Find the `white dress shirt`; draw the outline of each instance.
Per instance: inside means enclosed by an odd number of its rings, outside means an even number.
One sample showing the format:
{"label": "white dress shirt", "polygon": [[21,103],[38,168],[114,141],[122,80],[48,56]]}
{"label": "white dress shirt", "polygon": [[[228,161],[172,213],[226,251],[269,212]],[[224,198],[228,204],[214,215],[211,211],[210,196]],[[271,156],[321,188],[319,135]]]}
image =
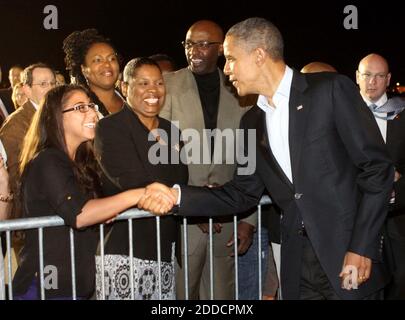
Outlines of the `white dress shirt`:
{"label": "white dress shirt", "polygon": [[267,133],[269,138],[270,147],[273,154],[278,163],[292,184],[293,182],[291,164],[289,142],[289,102],[293,73],[292,69],[287,66],[286,67],[284,75],[277,89],[272,98],[274,106],[270,105],[266,97],[261,94],[258,98],[257,105],[265,112]]}
{"label": "white dress shirt", "polygon": [[33,100],[29,99],[29,100],[34,107],[36,111],[39,109],[39,105],[34,102]]}
{"label": "white dress shirt", "polygon": [[[292,69],[287,66],[286,67],[284,75],[277,89],[272,98],[275,107],[271,106],[265,96],[259,94],[257,104],[266,114],[266,124],[271,150],[278,163],[290,181],[293,182],[291,164],[289,144],[289,100],[293,74]],[[181,199],[180,188],[176,185],[172,187],[179,189],[179,194],[176,205],[181,205]]]}
{"label": "white dress shirt", "polygon": [[[382,135],[384,142],[386,142],[387,132],[387,120],[375,117],[375,119]],[[380,97],[379,101],[378,99],[375,103],[372,102],[364,96],[362,95],[364,101],[366,102],[367,106],[374,104],[377,106],[377,109],[386,103],[388,99],[386,93],[385,93]],[[384,117],[388,114],[384,113],[379,113],[379,115]]]}

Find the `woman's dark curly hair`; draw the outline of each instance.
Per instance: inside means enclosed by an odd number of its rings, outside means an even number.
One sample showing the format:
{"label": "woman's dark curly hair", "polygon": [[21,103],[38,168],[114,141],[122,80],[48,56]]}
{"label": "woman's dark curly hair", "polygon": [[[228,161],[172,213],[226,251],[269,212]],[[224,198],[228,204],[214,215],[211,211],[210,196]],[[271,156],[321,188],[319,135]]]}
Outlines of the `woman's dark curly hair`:
{"label": "woman's dark curly hair", "polygon": [[99,34],[97,30],[93,28],[94,29],[86,29],[82,31],[75,31],[66,37],[63,42],[63,48],[65,55],[65,60],[66,68],[69,72],[71,77],[74,77],[76,80],[76,84],[86,85],[86,80],[83,75],[81,69],[81,65],[84,65],[86,55],[91,46],[96,43],[105,43],[111,46],[115,51],[115,48],[109,39]]}
{"label": "woman's dark curly hair", "polygon": [[[96,29],[92,28],[93,29],[86,29],[82,31],[75,31],[66,37],[63,42],[63,50],[65,54],[65,58],[66,70],[68,70],[71,78],[75,78],[75,84],[83,85],[89,89],[86,79],[82,73],[81,66],[85,64],[85,58],[88,51],[93,44],[100,43],[104,43],[109,45],[117,52],[115,47],[110,40],[99,33]],[[100,112],[106,115],[108,113],[105,107],[94,93],[90,91],[90,97],[100,108]],[[119,65],[121,65],[121,60],[119,54],[117,57]]]}

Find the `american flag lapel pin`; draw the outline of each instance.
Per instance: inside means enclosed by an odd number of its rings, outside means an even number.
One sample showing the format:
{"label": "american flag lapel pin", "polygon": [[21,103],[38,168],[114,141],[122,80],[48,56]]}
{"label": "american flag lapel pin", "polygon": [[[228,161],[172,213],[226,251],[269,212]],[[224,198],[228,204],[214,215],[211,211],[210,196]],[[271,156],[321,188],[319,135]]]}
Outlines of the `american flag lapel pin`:
{"label": "american flag lapel pin", "polygon": [[297,111],[299,111],[303,109],[303,107],[304,106],[300,105],[298,106],[297,107]]}

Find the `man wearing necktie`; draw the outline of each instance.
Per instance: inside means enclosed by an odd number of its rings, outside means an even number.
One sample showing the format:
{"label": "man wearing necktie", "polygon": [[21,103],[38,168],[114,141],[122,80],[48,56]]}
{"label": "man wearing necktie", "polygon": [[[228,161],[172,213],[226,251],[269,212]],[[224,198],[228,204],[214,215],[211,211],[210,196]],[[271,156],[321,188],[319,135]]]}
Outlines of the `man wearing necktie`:
{"label": "man wearing necktie", "polygon": [[363,98],[367,105],[373,113],[392,160],[395,166],[395,181],[391,199],[391,209],[388,215],[386,224],[387,228],[388,243],[392,252],[393,264],[393,279],[386,291],[386,298],[391,299],[405,299],[405,209],[404,204],[405,180],[402,176],[405,171],[405,113],[401,113],[405,107],[405,100],[398,97],[387,99],[386,90],[390,83],[391,75],[388,64],[385,58],[377,54],[369,54],[360,61],[356,75],[356,80]]}

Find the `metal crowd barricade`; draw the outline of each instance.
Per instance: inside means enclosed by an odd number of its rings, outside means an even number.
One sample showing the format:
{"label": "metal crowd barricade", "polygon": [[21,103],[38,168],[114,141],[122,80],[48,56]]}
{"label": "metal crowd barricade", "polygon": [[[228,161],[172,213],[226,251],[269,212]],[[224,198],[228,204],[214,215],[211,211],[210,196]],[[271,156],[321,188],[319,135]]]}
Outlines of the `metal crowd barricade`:
{"label": "metal crowd barricade", "polygon": [[[38,229],[40,292],[41,301],[45,299],[44,273],[43,228],[64,226],[64,220],[58,216],[45,216],[41,217],[0,221],[0,233],[6,232],[6,240],[8,256],[8,296],[11,301],[13,299],[12,276],[11,245],[11,232],[30,229]],[[131,299],[135,298],[134,289],[133,246],[132,227],[133,219],[145,218],[154,216],[148,212],[136,209],[130,209],[119,215],[115,221],[128,220],[129,242],[129,252],[130,264],[129,269],[130,275]],[[257,229],[258,235],[258,280],[259,286],[258,299],[262,298],[262,267],[261,263],[262,259],[261,246],[261,206],[271,204],[271,200],[268,196],[264,196],[261,200],[258,206],[258,225]],[[72,228],[70,228],[69,238],[70,246],[71,263],[72,299],[76,300],[77,296],[76,289],[77,288],[76,279],[74,233]],[[212,217],[209,220],[209,256],[210,278],[210,298],[214,300],[214,275]],[[184,228],[183,236],[184,248],[185,299],[189,299],[188,285],[189,281],[188,274],[188,249],[187,218],[183,218]],[[157,234],[156,233],[158,266],[158,286],[159,300],[162,296],[161,275],[162,262],[161,261],[160,217],[155,217]],[[104,225],[100,223],[100,244],[101,272],[102,277],[101,282],[101,288],[102,300],[106,297],[105,287],[104,244]],[[235,299],[237,300],[239,296],[238,287],[237,231],[238,217],[234,214],[234,243],[235,279]],[[0,284],[5,284],[5,272],[0,273]],[[4,295],[1,294],[6,288],[0,287],[0,300],[4,299]]]}

